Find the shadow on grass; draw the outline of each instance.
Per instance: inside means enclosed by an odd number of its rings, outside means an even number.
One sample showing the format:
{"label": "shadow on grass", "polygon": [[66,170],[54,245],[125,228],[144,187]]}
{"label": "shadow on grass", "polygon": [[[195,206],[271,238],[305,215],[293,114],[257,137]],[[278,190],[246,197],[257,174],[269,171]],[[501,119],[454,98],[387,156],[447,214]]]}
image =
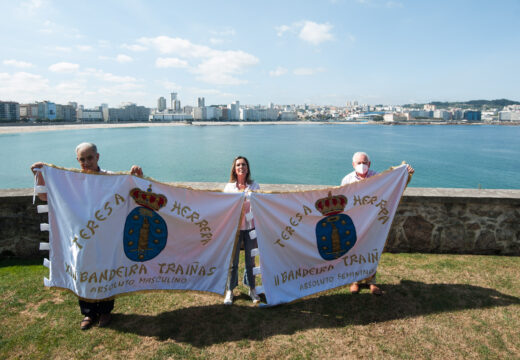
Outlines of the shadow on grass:
{"label": "shadow on grass", "polygon": [[41,257],[37,257],[26,259],[22,259],[14,257],[0,257],[0,268],[7,267],[17,266],[21,266],[42,265],[45,258]]}
{"label": "shadow on grass", "polygon": [[232,306],[219,305],[203,306],[194,306],[161,313],[157,316],[113,314],[112,328],[122,332],[133,333],[138,335],[156,337],[162,340],[172,339],[198,346],[203,346],[246,339],[261,340],[280,334],[291,335],[300,330],[316,328],[339,328],[351,325],[362,325],[453,311],[490,308],[520,304],[520,298],[504,294],[492,289],[462,284],[429,284],[403,280],[400,285],[384,285],[386,294],[379,298],[366,293],[356,295],[332,293],[272,308],[260,308],[236,305]]}

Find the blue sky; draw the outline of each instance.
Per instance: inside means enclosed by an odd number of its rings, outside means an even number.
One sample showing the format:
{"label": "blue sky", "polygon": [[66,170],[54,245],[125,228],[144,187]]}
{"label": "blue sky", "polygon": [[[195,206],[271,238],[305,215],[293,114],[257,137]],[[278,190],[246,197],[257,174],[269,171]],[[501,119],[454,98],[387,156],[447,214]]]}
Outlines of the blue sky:
{"label": "blue sky", "polygon": [[520,0],[477,1],[473,0],[400,1],[376,0],[270,1],[153,1],[121,0],[58,1],[46,0],[14,1],[0,0],[2,19],[0,23],[0,99],[22,102],[49,100],[59,103],[74,101],[89,107],[107,103],[113,108],[126,101],[155,108],[159,95],[168,98],[171,91],[177,92],[183,105],[195,105],[197,97],[204,96],[207,104],[226,104],[238,100],[243,104],[315,104],[344,105],[349,99],[369,104],[400,104],[418,102],[508,98],[520,101],[520,49]]}

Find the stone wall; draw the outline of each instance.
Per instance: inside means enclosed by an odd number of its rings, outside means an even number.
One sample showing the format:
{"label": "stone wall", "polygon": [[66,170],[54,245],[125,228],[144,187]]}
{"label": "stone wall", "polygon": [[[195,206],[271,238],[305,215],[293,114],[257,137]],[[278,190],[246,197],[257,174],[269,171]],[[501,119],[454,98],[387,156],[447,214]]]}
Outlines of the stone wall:
{"label": "stone wall", "polygon": [[489,190],[408,188],[400,204],[390,232],[385,250],[391,252],[417,252],[440,253],[480,254],[520,255],[520,190]]}
{"label": "stone wall", "polygon": [[[479,254],[520,255],[520,190],[483,190],[461,189],[407,188],[400,204],[389,235],[385,251],[392,252],[409,252]],[[32,189],[0,190],[0,257],[12,256],[30,258],[47,254],[38,250],[40,241],[48,241],[48,233],[39,231],[39,224],[47,221],[47,214],[37,214],[36,205],[32,204]],[[261,189],[275,191],[301,190],[321,188],[326,186],[292,185],[263,185]],[[225,184],[215,183],[183,183],[195,188],[210,189],[222,189]]]}
{"label": "stone wall", "polygon": [[[48,218],[47,214],[38,214],[36,210],[36,205],[32,205],[32,189],[18,189],[16,190],[0,190],[0,257],[14,256],[18,257],[29,258],[48,254],[48,252],[39,252],[39,243],[42,241],[48,241],[48,232],[41,232],[39,223],[46,223]],[[37,204],[42,204],[42,202],[37,202]]]}

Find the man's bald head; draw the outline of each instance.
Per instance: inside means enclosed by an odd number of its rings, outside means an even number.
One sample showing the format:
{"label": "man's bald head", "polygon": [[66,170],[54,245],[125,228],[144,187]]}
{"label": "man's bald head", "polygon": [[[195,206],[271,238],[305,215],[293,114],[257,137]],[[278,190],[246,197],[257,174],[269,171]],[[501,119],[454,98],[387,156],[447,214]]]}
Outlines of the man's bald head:
{"label": "man's bald head", "polygon": [[95,144],[86,142],[79,144],[76,148],[76,157],[83,171],[92,171],[96,172],[99,171],[98,161],[99,159],[99,153],[97,152],[97,148]]}
{"label": "man's bald head", "polygon": [[82,150],[91,149],[96,153],[97,153],[97,147],[95,144],[87,142],[83,142],[78,145],[77,146],[75,150],[77,156],[78,151]]}

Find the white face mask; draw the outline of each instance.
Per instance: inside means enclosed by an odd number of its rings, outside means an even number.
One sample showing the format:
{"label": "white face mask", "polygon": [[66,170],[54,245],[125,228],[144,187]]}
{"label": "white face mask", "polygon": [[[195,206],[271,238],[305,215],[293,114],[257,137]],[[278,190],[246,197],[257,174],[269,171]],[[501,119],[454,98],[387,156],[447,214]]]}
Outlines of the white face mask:
{"label": "white face mask", "polygon": [[355,166],[355,169],[356,173],[363,175],[367,172],[369,168],[368,165],[364,164],[359,164]]}

